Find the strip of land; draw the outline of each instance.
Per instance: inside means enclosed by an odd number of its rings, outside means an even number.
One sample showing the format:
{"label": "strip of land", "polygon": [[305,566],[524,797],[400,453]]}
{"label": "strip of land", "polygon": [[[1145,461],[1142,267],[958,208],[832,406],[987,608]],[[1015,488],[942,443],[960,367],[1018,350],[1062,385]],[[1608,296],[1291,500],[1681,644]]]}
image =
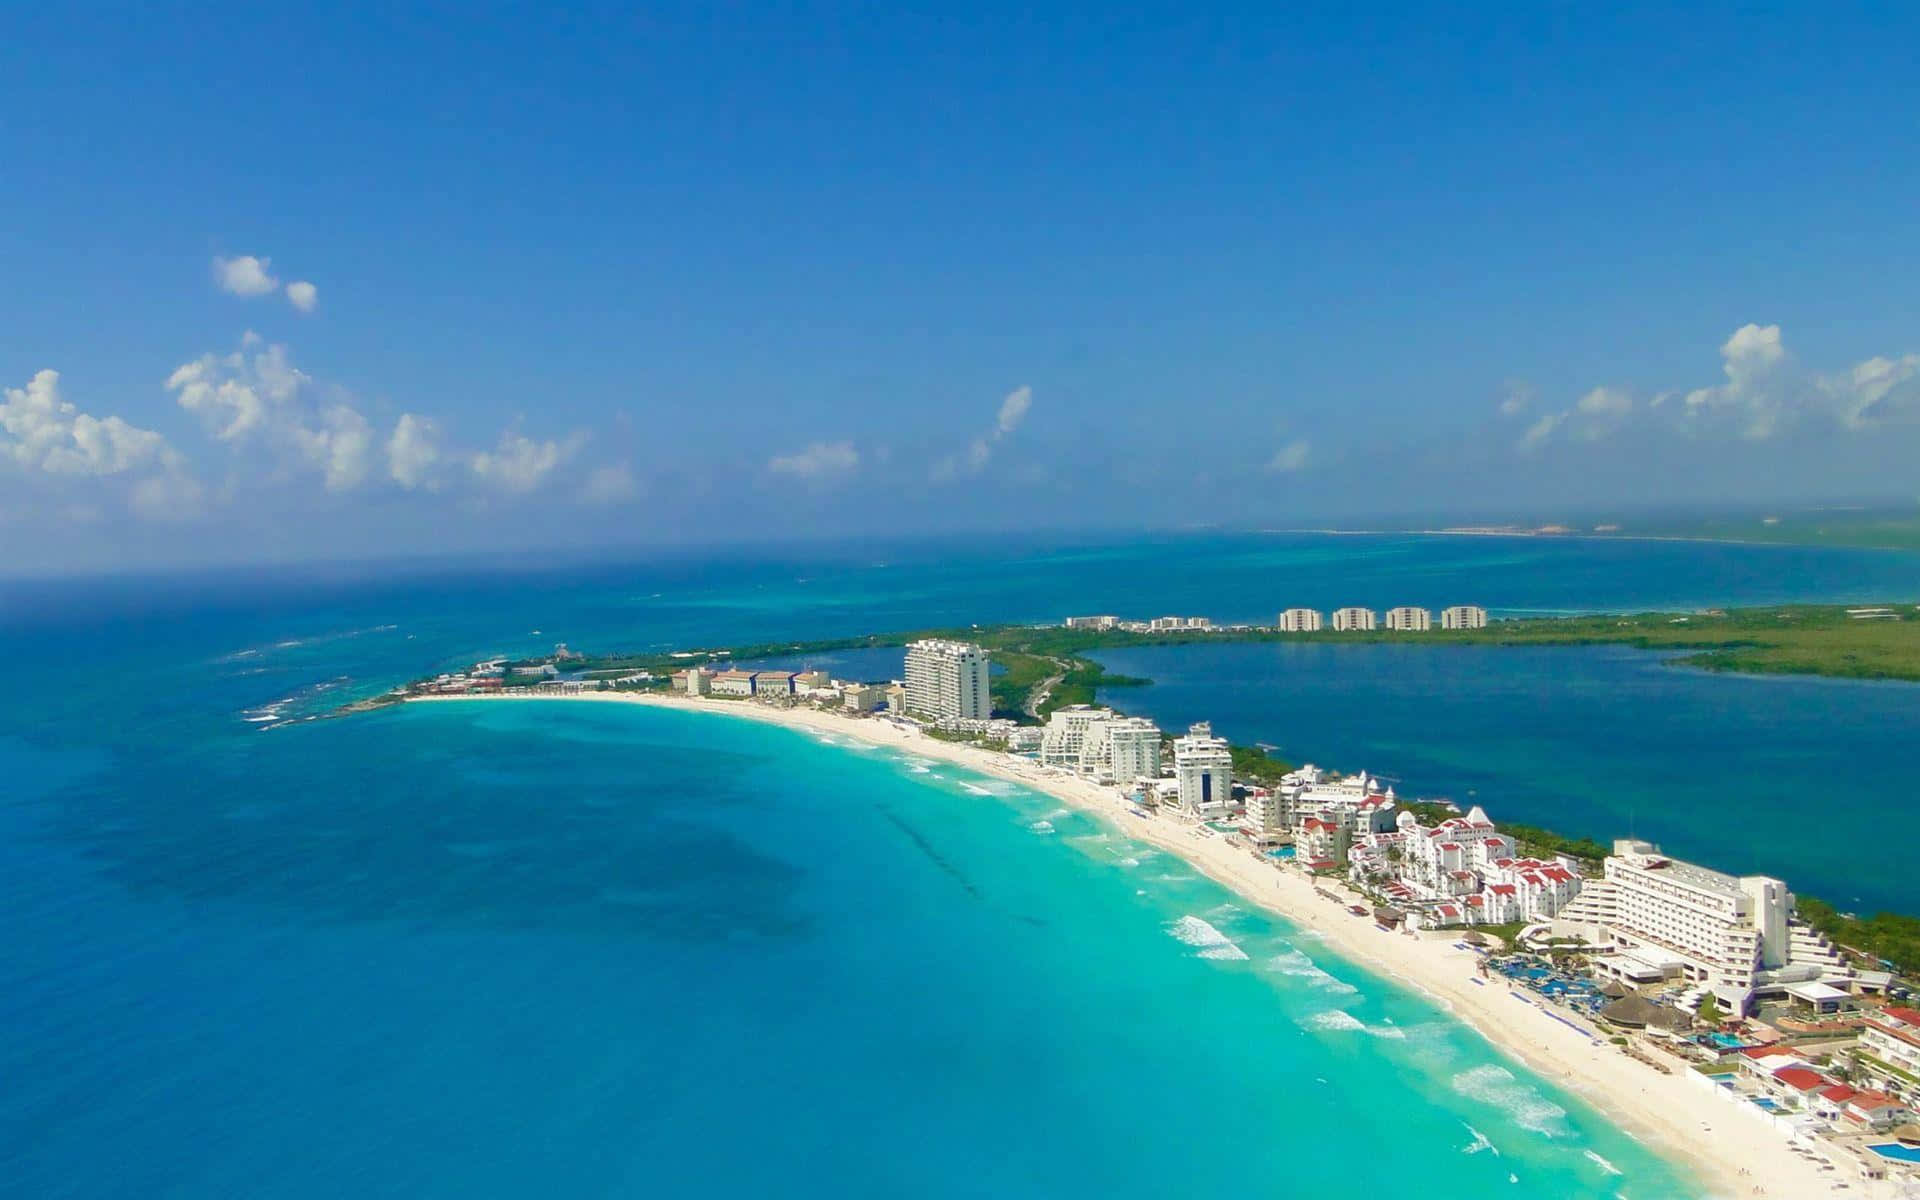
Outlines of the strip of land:
{"label": "strip of land", "polygon": [[505,701],[514,699],[635,704],[725,715],[890,747],[1024,785],[1101,818],[1127,835],[1175,855],[1235,892],[1322,938],[1339,954],[1424,993],[1535,1072],[1579,1094],[1627,1130],[1695,1166],[1717,1195],[1792,1197],[1866,1194],[1857,1180],[1849,1191],[1835,1192],[1836,1174],[1797,1154],[1775,1133],[1719,1098],[1682,1068],[1663,1071],[1629,1057],[1591,1025],[1478,972],[1478,954],[1459,946],[1456,933],[1390,933],[1348,911],[1359,900],[1338,884],[1279,868],[1199,826],[1141,813],[1122,792],[1010,755],[934,737],[907,723],[800,707],[791,708],[640,692],[605,691],[570,693],[516,691],[498,695],[415,696],[416,701]]}

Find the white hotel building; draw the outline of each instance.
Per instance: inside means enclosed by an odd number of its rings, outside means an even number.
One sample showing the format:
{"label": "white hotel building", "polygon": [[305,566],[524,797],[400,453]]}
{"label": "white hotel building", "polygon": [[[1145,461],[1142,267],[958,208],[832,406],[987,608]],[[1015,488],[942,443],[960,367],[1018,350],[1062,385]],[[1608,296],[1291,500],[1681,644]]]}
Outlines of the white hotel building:
{"label": "white hotel building", "polygon": [[1385,619],[1386,628],[1391,631],[1414,632],[1425,632],[1431,629],[1431,614],[1427,609],[1415,607],[1395,607],[1387,611]]}
{"label": "white hotel building", "polygon": [[1443,610],[1441,614],[1441,629],[1446,630],[1463,630],[1484,628],[1487,624],[1487,614],[1484,608],[1476,606],[1453,606]]}
{"label": "white hotel building", "polygon": [[1305,633],[1322,631],[1323,625],[1322,614],[1316,610],[1305,608],[1290,608],[1278,614],[1277,627],[1280,632],[1291,633]]}
{"label": "white hotel building", "polygon": [[1055,710],[1051,715],[1042,735],[1040,759],[1043,765],[1079,771],[1090,729],[1115,719],[1116,715],[1111,709],[1086,705],[1074,705]]}
{"label": "white hotel building", "polygon": [[1174,761],[1180,808],[1188,816],[1211,818],[1225,815],[1230,808],[1232,797],[1232,761],[1228,741],[1212,736],[1211,725],[1203,722],[1192,726],[1188,734],[1174,740]]}
{"label": "white hotel building", "polygon": [[1614,948],[1617,960],[1597,965],[1627,977],[1676,972],[1712,991],[1732,1012],[1747,1013],[1757,991],[1781,992],[1791,984],[1847,975],[1845,963],[1826,940],[1792,920],[1793,897],[1781,880],[1760,876],[1736,877],[1671,858],[1647,842],[1619,840],[1604,865],[1604,879],[1589,882],[1554,922],[1554,927]]}
{"label": "white hotel building", "polygon": [[1142,718],[1116,717],[1112,719],[1092,723],[1087,730],[1080,752],[1080,772],[1092,778],[1129,787],[1141,779],[1151,780],[1159,778],[1162,734],[1153,721]]}
{"label": "white hotel building", "polygon": [[909,713],[939,721],[962,719],[985,719],[991,716],[988,651],[975,644],[929,638],[909,644],[905,661],[904,700]]}
{"label": "white hotel building", "polygon": [[1377,626],[1376,615],[1372,610],[1358,607],[1347,607],[1334,610],[1332,616],[1333,629],[1340,632],[1361,631],[1374,631]]}

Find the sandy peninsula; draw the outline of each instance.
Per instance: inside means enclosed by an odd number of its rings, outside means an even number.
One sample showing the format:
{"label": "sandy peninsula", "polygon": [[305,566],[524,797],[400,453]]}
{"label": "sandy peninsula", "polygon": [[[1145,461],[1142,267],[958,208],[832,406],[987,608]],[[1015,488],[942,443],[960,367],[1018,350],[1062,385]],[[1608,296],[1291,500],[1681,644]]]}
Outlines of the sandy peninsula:
{"label": "sandy peninsula", "polygon": [[[1534,1072],[1578,1093],[1625,1130],[1694,1167],[1714,1196],[1800,1198],[1830,1195],[1876,1197],[1886,1185],[1863,1182],[1852,1170],[1822,1171],[1772,1130],[1688,1077],[1691,1072],[1677,1060],[1666,1075],[1629,1057],[1558,1010],[1541,1006],[1528,994],[1479,977],[1474,952],[1456,947],[1457,934],[1391,934],[1348,911],[1345,890],[1272,865],[1220,837],[1175,819],[1139,816],[1121,792],[1018,757],[932,738],[902,723],[807,708],[782,708],[751,702],[641,693],[588,693],[418,697],[409,702],[526,701],[637,704],[732,716],[886,746],[1016,782],[1104,818],[1127,835],[1177,855],[1213,879],[1302,928],[1316,931],[1337,954],[1424,993]],[[1320,888],[1342,896],[1330,900]]]}

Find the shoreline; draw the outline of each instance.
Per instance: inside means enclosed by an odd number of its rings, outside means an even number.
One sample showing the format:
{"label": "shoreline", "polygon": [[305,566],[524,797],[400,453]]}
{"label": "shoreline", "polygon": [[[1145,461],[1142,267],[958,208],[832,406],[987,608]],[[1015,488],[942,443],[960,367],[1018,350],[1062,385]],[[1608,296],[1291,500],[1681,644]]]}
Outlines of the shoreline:
{"label": "shoreline", "polygon": [[1822,1173],[1781,1137],[1688,1077],[1692,1068],[1676,1059],[1664,1076],[1501,980],[1478,981],[1477,954],[1453,946],[1459,935],[1389,935],[1318,891],[1347,891],[1343,883],[1312,880],[1296,871],[1271,867],[1219,836],[1202,836],[1195,827],[1164,818],[1137,816],[1119,791],[1027,760],[965,744],[944,741],[884,719],[862,718],[809,708],[776,708],[743,700],[702,700],[642,693],[589,692],[574,694],[414,696],[407,703],[548,701],[628,704],[737,717],[812,733],[826,733],[938,760],[1025,786],[1099,817],[1125,834],[1178,857],[1212,880],[1303,930],[1314,931],[1340,956],[1383,978],[1415,990],[1530,1071],[1579,1096],[1617,1127],[1691,1169],[1713,1197],[1747,1197],[1763,1186],[1768,1197],[1876,1196],[1877,1186],[1855,1178],[1840,1192],[1841,1172]]}

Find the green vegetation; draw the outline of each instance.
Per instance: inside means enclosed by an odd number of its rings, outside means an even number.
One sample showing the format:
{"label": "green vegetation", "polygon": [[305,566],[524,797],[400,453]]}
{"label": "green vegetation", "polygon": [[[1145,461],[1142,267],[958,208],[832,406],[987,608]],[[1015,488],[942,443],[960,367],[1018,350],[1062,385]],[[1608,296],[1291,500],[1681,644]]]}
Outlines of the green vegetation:
{"label": "green vegetation", "polygon": [[1904,974],[1920,973],[1920,917],[1884,912],[1865,918],[1840,912],[1828,903],[1812,897],[1797,898],[1798,915],[1841,946],[1893,965],[1892,969]]}
{"label": "green vegetation", "polygon": [[1697,1020],[1710,1026],[1717,1026],[1722,1019],[1722,1015],[1718,998],[1713,992],[1707,991],[1701,1000],[1696,1011]]}
{"label": "green vegetation", "polygon": [[1523,921],[1517,921],[1494,925],[1476,926],[1477,931],[1500,940],[1505,947],[1512,949],[1517,947],[1519,935],[1528,923]]}
{"label": "green vegetation", "polygon": [[1512,836],[1523,855],[1534,857],[1551,857],[1563,854],[1578,860],[1585,866],[1597,871],[1610,849],[1589,837],[1571,838],[1543,828],[1501,821],[1500,830]]}
{"label": "green vegetation", "polygon": [[1284,775],[1293,769],[1290,764],[1257,747],[1230,746],[1234,775],[1237,780],[1246,780],[1270,786],[1276,785]]}

